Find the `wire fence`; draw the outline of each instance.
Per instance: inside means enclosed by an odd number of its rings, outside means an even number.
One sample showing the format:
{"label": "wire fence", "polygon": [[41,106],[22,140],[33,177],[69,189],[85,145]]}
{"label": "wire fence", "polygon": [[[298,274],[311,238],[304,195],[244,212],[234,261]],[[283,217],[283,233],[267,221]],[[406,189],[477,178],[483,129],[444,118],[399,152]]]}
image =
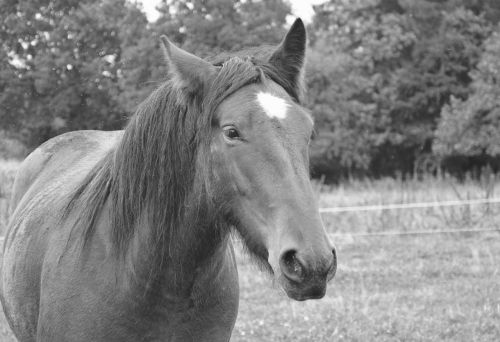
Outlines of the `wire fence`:
{"label": "wire fence", "polygon": [[[500,204],[500,198],[487,198],[483,199],[456,200],[446,201],[423,202],[409,203],[399,203],[372,205],[335,207],[325,208],[320,208],[320,213],[324,214],[328,214],[352,212],[381,211],[392,210],[433,208],[443,207],[466,206],[479,205]],[[360,232],[354,233],[329,233],[330,238],[341,237],[367,237],[390,236],[412,236],[425,235],[448,234],[473,233],[491,232],[495,231],[500,232],[500,227],[479,227],[475,228],[444,229],[401,231]]]}
{"label": "wire fence", "polygon": [[440,207],[462,206],[471,205],[493,204],[500,203],[500,198],[488,198],[484,199],[457,200],[445,201],[425,202],[407,203],[385,204],[374,205],[352,206],[339,207],[321,208],[319,209],[320,213],[338,213],[347,212],[370,211],[396,210],[401,209],[435,208]]}
{"label": "wire fence", "polygon": [[500,228],[488,227],[484,228],[472,228],[454,229],[432,230],[426,230],[404,231],[391,231],[373,232],[351,233],[329,233],[330,238],[343,237],[366,237],[389,236],[399,236],[424,235],[447,234],[470,233],[493,232],[495,231],[500,233]]}
{"label": "wire fence", "polygon": [[[500,198],[488,198],[484,199],[457,200],[447,201],[422,202],[408,203],[400,203],[373,205],[333,207],[319,209],[320,213],[326,214],[352,212],[375,211],[410,209],[431,208],[473,205],[500,204]],[[365,232],[355,233],[329,233],[330,238],[341,237],[366,237],[389,236],[402,236],[444,234],[474,233],[491,232],[495,231],[500,232],[500,227],[482,227],[478,228],[469,228],[453,229],[431,230],[397,231]],[[0,243],[4,241],[4,236],[0,236]]]}

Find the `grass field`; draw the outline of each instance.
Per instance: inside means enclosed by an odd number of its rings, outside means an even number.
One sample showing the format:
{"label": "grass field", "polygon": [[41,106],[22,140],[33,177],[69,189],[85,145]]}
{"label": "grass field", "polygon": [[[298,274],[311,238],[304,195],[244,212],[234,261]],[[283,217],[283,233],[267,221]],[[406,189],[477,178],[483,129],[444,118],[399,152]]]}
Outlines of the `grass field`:
{"label": "grass field", "polygon": [[[359,237],[355,233],[370,232],[482,228],[496,227],[500,219],[500,205],[490,205],[386,211],[341,213],[323,216],[329,232],[339,234],[334,239],[338,249],[339,269],[324,299],[300,303],[291,301],[238,250],[241,293],[239,314],[232,341],[460,341],[500,341],[500,232],[441,234],[409,236],[381,236]],[[318,185],[321,207],[390,203],[403,203],[496,197],[500,196],[500,182],[492,176],[477,182],[469,181],[458,183],[451,179],[427,179],[423,181],[406,181],[384,180],[373,182],[351,182],[342,186],[330,188]],[[0,162],[0,230],[7,220],[6,199],[9,194],[16,166],[14,162]],[[0,342],[14,341],[4,319],[0,316]]]}

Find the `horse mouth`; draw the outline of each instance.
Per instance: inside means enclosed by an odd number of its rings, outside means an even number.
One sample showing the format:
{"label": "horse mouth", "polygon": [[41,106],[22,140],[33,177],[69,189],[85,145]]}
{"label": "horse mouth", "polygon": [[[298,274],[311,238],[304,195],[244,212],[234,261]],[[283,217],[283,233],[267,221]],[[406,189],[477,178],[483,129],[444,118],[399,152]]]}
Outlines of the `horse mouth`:
{"label": "horse mouth", "polygon": [[289,298],[299,301],[303,301],[313,299],[320,299],[324,297],[326,293],[327,281],[325,280],[322,281],[320,280],[309,283],[298,283],[292,280],[287,278],[286,276],[282,276],[280,282],[282,287]]}

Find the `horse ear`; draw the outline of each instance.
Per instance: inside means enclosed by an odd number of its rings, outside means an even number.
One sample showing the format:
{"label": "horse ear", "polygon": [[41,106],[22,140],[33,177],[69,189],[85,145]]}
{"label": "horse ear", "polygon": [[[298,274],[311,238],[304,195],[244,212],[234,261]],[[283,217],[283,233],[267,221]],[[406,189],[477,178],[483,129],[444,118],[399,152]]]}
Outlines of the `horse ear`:
{"label": "horse ear", "polygon": [[286,35],[285,37],[271,56],[269,62],[281,72],[299,94],[303,83],[303,74],[306,44],[306,32],[305,27],[301,19],[297,18]]}
{"label": "horse ear", "polygon": [[178,80],[185,86],[196,88],[206,83],[211,76],[215,71],[215,67],[208,62],[176,46],[164,35],[160,37],[162,44],[162,48],[171,76]]}

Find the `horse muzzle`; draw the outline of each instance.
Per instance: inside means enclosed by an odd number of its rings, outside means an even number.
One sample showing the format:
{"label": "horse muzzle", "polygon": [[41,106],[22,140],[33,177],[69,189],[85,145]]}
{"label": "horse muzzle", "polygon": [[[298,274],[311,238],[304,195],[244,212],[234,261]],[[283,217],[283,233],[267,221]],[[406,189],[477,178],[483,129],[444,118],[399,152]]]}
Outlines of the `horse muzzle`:
{"label": "horse muzzle", "polygon": [[302,301],[310,299],[319,299],[323,298],[326,292],[327,283],[334,277],[337,267],[336,249],[332,249],[332,253],[330,258],[326,258],[312,262],[307,260],[306,256],[302,256],[296,250],[290,250],[283,253],[280,258],[279,262],[281,273],[279,280],[281,285],[289,297],[295,300]]}

